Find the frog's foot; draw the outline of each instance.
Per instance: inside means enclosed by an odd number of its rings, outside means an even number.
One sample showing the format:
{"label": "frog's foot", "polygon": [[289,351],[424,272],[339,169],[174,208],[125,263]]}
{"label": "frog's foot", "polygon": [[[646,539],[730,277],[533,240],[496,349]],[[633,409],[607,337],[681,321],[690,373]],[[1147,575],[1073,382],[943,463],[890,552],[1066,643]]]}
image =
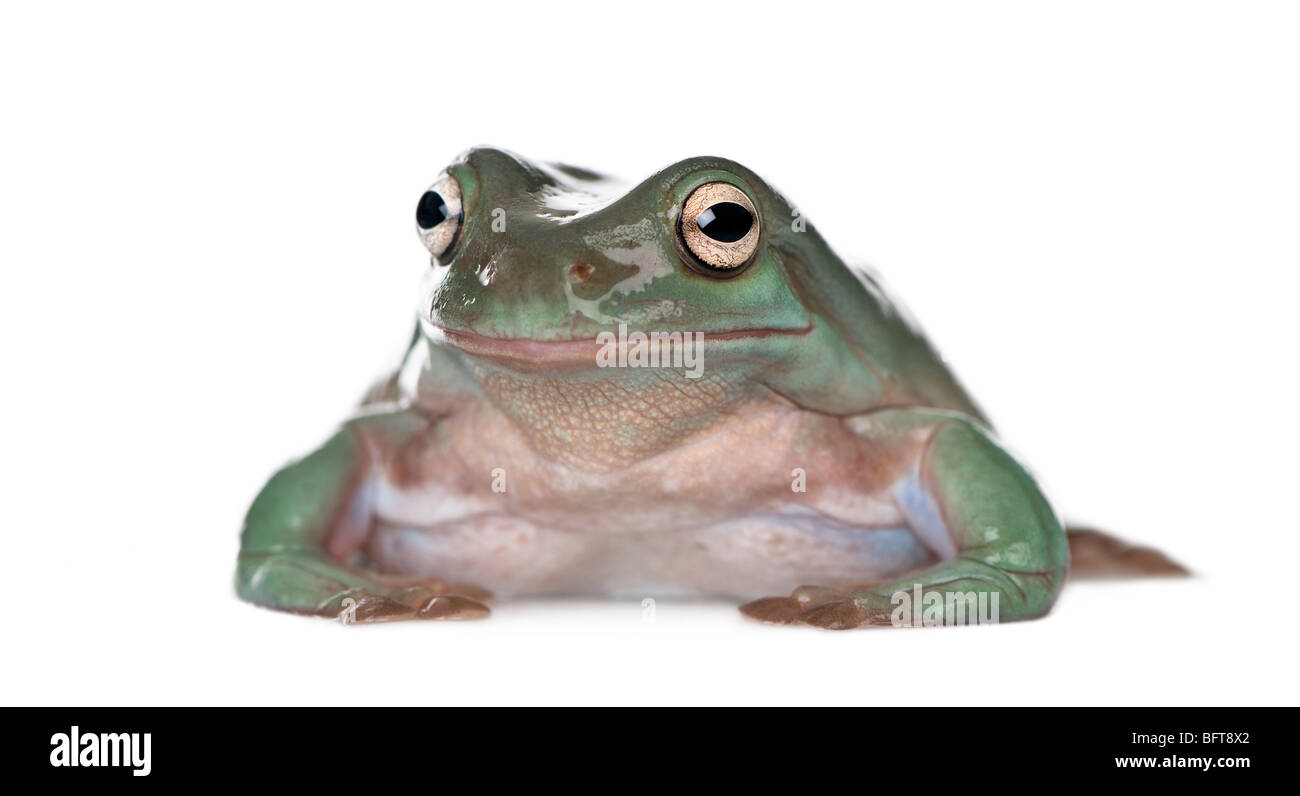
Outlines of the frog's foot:
{"label": "frog's foot", "polygon": [[403,619],[446,620],[463,620],[487,618],[491,611],[486,603],[462,594],[436,591],[425,586],[413,586],[398,590],[388,595],[378,594],[356,587],[337,593],[321,604],[315,612],[320,615],[339,619],[346,623],[361,623],[382,622]]}
{"label": "frog's foot", "polygon": [[491,593],[478,587],[448,583],[434,579],[356,572],[319,555],[279,553],[266,554],[244,553],[239,556],[237,588],[241,597],[255,603],[279,610],[336,618],[347,623],[371,623],[410,619],[477,619],[489,616]]}
{"label": "frog's foot", "polygon": [[1075,579],[1093,579],[1147,577],[1177,577],[1188,576],[1192,573],[1185,567],[1158,550],[1125,542],[1108,534],[1089,528],[1069,527],[1067,531],[1070,551],[1070,578]]}
{"label": "frog's foot", "polygon": [[769,624],[804,624],[824,629],[841,630],[867,626],[888,626],[891,622],[891,602],[886,598],[880,597],[866,590],[840,590],[819,586],[801,586],[788,597],[771,597],[758,599],[740,606],[741,613],[750,618]]}
{"label": "frog's foot", "polygon": [[369,576],[390,588],[389,598],[415,609],[415,615],[410,618],[450,620],[479,619],[489,617],[493,596],[490,591],[473,585],[448,583],[437,579],[398,575],[373,574]]}

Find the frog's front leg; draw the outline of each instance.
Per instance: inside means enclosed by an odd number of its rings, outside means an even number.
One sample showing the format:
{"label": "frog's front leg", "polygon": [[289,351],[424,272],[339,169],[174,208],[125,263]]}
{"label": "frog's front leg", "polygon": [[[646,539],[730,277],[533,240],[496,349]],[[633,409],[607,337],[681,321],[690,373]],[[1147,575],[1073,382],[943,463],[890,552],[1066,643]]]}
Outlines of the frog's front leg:
{"label": "frog's front leg", "polygon": [[257,496],[246,516],[236,574],[236,592],[245,600],[277,610],[345,618],[350,621],[370,622],[412,618],[435,619],[476,618],[488,615],[486,591],[425,578],[399,577],[361,570],[346,563],[364,544],[374,522],[374,485],[387,451],[428,428],[428,422],[413,412],[401,410],[368,415],[349,422],[320,448],[276,473]]}
{"label": "frog's front leg", "polygon": [[[935,422],[910,474],[899,481],[892,493],[909,526],[942,560],[932,567],[880,583],[844,590],[807,586],[796,590],[791,596],[758,600],[741,607],[745,614],[764,621],[783,623],[796,621],[834,630],[870,625],[915,624],[914,617],[922,617],[922,623],[953,624],[953,608],[960,608],[972,624],[970,596],[986,607],[996,598],[998,621],[1038,618],[1050,609],[1063,584],[1068,564],[1068,546],[1063,526],[1029,474],[977,424],[954,415]],[[892,412],[883,424],[909,426],[924,419],[924,413]]]}

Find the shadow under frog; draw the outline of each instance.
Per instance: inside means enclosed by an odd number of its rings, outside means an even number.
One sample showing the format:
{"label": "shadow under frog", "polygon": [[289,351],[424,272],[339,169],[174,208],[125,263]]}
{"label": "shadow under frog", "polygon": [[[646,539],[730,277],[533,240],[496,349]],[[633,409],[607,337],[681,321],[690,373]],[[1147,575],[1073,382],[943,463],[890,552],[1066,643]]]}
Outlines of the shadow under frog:
{"label": "shadow under frog", "polygon": [[[999,444],[987,420],[925,338],[869,275],[846,266],[785,199],[740,164],[713,156],[682,160],[629,189],[584,169],[537,164],[497,149],[477,148],[452,163],[418,202],[416,228],[433,258],[422,287],[418,327],[400,369],[371,390],[356,413],[323,446],[274,475],[248,510],[235,579],[240,597],[269,608],[359,621],[486,617],[491,599],[530,595],[727,596],[747,601],[741,611],[762,621],[839,628],[890,624],[899,592],[921,601],[963,594],[995,599],[1000,621],[1034,618],[1048,612],[1066,580],[1072,550],[1095,571],[1165,573],[1182,571],[1162,555],[1090,531],[1069,535],[1028,472]],[[675,340],[698,342],[699,370],[675,365]]]}

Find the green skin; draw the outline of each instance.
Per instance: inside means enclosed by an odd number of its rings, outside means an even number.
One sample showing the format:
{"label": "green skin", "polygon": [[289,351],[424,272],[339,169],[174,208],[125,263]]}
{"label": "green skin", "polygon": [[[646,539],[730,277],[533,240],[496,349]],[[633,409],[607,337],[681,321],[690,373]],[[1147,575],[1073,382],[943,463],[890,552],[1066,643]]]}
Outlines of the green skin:
{"label": "green skin", "polygon": [[[418,329],[402,369],[373,390],[357,414],[321,448],[275,474],[247,512],[236,576],[240,597],[269,608],[362,621],[486,616],[490,594],[732,595],[752,600],[741,609],[756,619],[837,629],[891,623],[900,593],[997,595],[1000,621],[1038,617],[1049,610],[1064,582],[1070,552],[1062,524],[1026,470],[997,443],[986,421],[929,344],[870,277],[845,265],[782,196],[736,162],[708,157],[681,161],[618,196],[604,179],[573,168],[536,166],[501,150],[475,148],[446,170],[461,188],[463,212],[453,248],[430,266]],[[756,209],[761,231],[751,264],[730,279],[688,268],[677,225],[684,203],[695,187],[724,181],[746,193]],[[596,366],[597,334],[617,331],[621,322],[630,331],[703,332],[703,378],[691,380],[681,370]],[[796,468],[806,474],[803,492],[791,487]]]}

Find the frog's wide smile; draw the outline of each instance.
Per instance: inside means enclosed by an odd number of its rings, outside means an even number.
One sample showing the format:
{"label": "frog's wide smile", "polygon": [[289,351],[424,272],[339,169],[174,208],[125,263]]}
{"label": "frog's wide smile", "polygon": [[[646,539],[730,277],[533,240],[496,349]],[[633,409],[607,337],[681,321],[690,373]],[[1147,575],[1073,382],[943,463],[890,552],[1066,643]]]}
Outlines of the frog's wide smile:
{"label": "frog's wide smile", "polygon": [[[611,331],[598,337],[554,340],[540,340],[489,336],[463,330],[457,330],[430,324],[434,342],[442,342],[473,356],[522,364],[570,365],[574,366],[595,365],[601,352],[612,345],[625,351],[637,342]],[[721,332],[640,332],[645,336],[644,345],[655,347],[663,345],[707,345],[720,342],[748,340],[776,336],[801,336],[812,332],[812,322],[801,328],[759,328],[732,330]]]}

